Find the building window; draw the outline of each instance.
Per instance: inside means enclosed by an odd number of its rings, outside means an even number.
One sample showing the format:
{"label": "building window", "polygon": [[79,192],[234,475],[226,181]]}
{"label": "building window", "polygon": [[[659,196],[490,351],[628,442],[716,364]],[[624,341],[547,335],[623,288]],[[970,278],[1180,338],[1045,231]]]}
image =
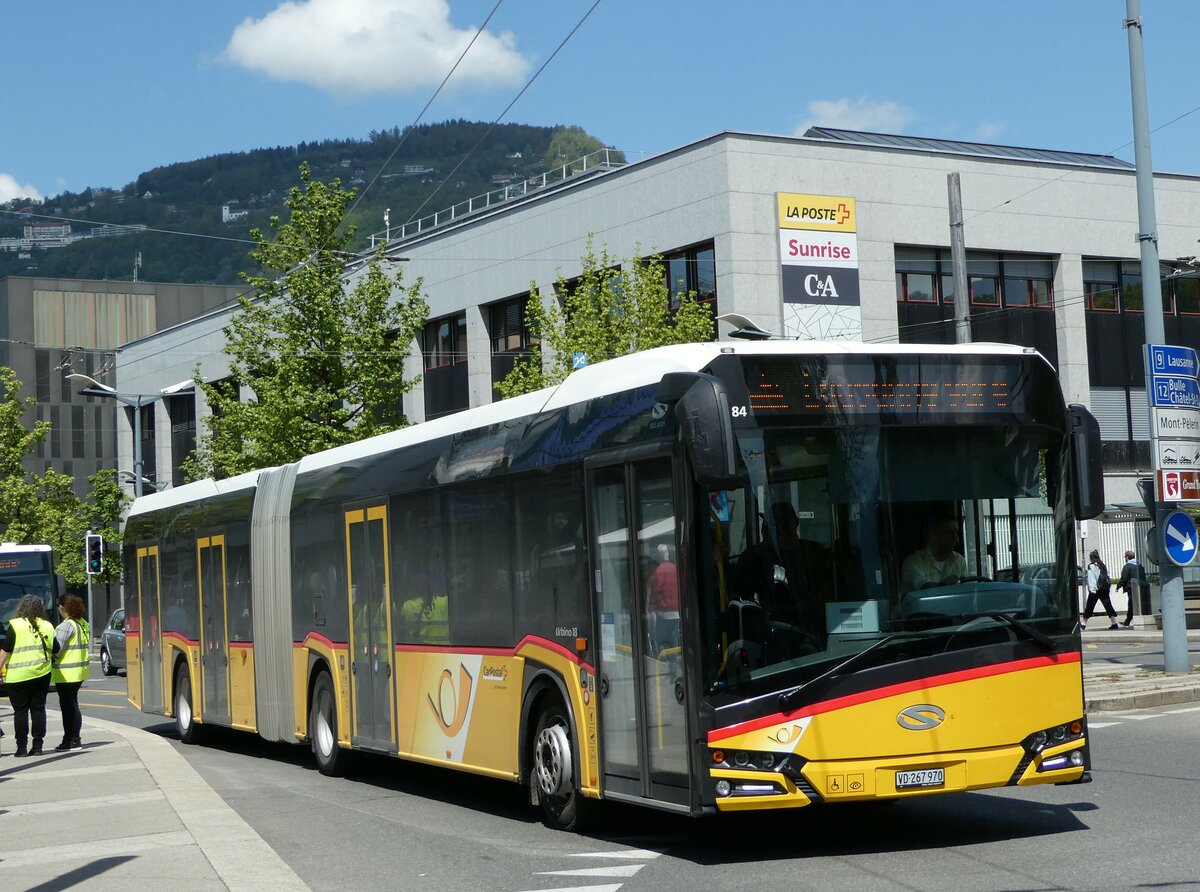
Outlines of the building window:
{"label": "building window", "polygon": [[466,317],[464,313],[432,321],[426,325],[423,338],[423,348],[425,375],[423,381],[426,420],[430,420],[468,407],[469,402],[466,325]]}
{"label": "building window", "polygon": [[[1135,261],[1084,260],[1084,284],[1087,309],[1102,312],[1115,312],[1141,314],[1145,310],[1140,263]],[[1163,314],[1170,316],[1176,315],[1176,305],[1183,316],[1200,314],[1195,279],[1172,279],[1174,270],[1164,266],[1160,268]]]}
{"label": "building window", "polygon": [[530,296],[526,294],[490,305],[488,311],[489,334],[491,347],[491,370],[493,386],[492,397],[493,401],[503,398],[494,385],[506,378],[520,359],[528,354],[529,350],[537,342],[531,336],[526,323],[526,313]]}
{"label": "building window", "polygon": [[195,450],[196,440],[196,407],[194,394],[190,392],[183,395],[170,397],[165,401],[171,428],[171,481],[173,486],[179,486],[186,482],[183,472],[182,465]]}
{"label": "building window", "polygon": [[526,294],[507,300],[489,305],[489,332],[492,355],[518,351],[525,351],[533,344],[526,322],[526,312],[530,295]]}
{"label": "building window", "polygon": [[72,446],[71,454],[73,458],[84,458],[86,450],[85,443],[84,406],[71,406]]}
{"label": "building window", "polygon": [[464,313],[429,322],[426,326],[424,334],[424,366],[427,371],[466,362],[466,318]]}
{"label": "building window", "polygon": [[1173,280],[1175,304],[1180,315],[1200,315],[1200,280],[1193,278],[1177,278]]}
{"label": "building window", "polygon": [[715,305],[717,298],[715,252],[713,242],[699,245],[662,255],[670,308],[677,310],[681,294],[694,291],[698,303],[713,303],[715,315]]}
{"label": "building window", "polygon": [[[967,251],[968,290],[971,304],[984,307],[1049,309],[1053,306],[1053,262],[1051,258],[1035,255],[1001,254],[990,252]],[[950,251],[945,249],[898,246],[894,249],[898,303],[935,303],[952,306],[954,301],[953,270]]]}
{"label": "building window", "polygon": [[1052,262],[1048,260],[1031,260],[1006,258],[1002,261],[1004,270],[1003,291],[1006,306],[1051,307],[1053,271]]}

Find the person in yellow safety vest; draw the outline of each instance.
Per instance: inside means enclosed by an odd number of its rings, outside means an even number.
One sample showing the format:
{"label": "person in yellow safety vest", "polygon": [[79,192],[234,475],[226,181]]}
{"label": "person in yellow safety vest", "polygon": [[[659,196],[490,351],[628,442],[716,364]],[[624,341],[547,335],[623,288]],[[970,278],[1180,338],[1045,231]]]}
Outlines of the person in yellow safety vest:
{"label": "person in yellow safety vest", "polygon": [[[5,627],[3,640],[0,644],[0,669],[4,674],[8,694],[14,713],[14,728],[17,746],[15,757],[41,755],[46,722],[45,704],[51,679],[51,664],[54,640],[54,628],[47,620],[44,604],[38,595],[26,594],[20,601],[13,617]],[[27,747],[32,715],[32,746]]]}
{"label": "person in yellow safety vest", "polygon": [[81,715],[78,703],[78,691],[89,675],[90,627],[84,616],[84,602],[78,595],[66,594],[60,600],[58,608],[62,621],[55,631],[55,652],[52,663],[52,677],[58,697],[63,724],[63,740],[54,750],[59,751],[81,748]]}
{"label": "person in yellow safety vest", "polygon": [[440,575],[427,571],[417,575],[413,581],[417,594],[403,603],[401,607],[401,615],[406,641],[427,644],[449,644],[448,598]]}

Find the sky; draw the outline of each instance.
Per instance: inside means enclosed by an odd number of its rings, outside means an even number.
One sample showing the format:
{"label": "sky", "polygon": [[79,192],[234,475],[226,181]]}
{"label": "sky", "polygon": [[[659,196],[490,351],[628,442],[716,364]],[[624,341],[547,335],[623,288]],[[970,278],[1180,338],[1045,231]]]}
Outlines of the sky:
{"label": "sky", "polygon": [[[794,136],[815,125],[1133,157],[1125,0],[1007,0],[1003,3],[921,0],[598,0],[350,0],[207,0],[203,3],[62,0],[7,7],[0,64],[7,113],[0,127],[0,201],[106,186],[118,189],[153,167],[229,152],[324,139],[365,138],[370,131],[412,124],[475,32],[492,17],[422,121],[495,119],[542,68],[503,120],[538,125],[575,124],[633,156],[663,152],[726,130]],[[1200,79],[1195,70],[1200,1],[1142,0],[1154,169],[1200,175]]]}

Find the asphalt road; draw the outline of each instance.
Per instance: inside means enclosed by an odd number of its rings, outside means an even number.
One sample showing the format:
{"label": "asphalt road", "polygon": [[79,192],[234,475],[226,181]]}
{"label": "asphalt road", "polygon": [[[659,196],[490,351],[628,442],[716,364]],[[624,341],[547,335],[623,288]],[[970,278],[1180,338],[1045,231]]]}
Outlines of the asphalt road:
{"label": "asphalt road", "polygon": [[[1102,716],[1093,723],[1094,784],[952,795],[867,807],[824,807],[783,814],[693,821],[628,807],[608,807],[604,832],[579,837],[546,830],[511,785],[381,758],[361,757],[351,778],[331,779],[316,773],[306,748],[267,743],[237,732],[212,733],[202,746],[175,744],[199,772],[313,889],[344,889],[635,892],[707,889],[868,890],[1090,890],[1195,888],[1200,885],[1200,847],[1195,845],[1196,802],[1200,800],[1200,761],[1195,754],[1200,732],[1200,705]],[[89,680],[81,697],[85,714],[137,725],[174,740],[173,724],[132,711],[123,701],[124,676]]]}

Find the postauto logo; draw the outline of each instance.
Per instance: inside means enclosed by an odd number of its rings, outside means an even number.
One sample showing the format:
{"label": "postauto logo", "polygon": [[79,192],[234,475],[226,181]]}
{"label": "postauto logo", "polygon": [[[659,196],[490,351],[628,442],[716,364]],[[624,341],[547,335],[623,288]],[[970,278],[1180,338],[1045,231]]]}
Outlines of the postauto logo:
{"label": "postauto logo", "polygon": [[781,229],[794,229],[832,231],[851,233],[856,231],[856,218],[855,199],[845,196],[837,196],[791,193],[778,193],[778,205],[779,225]]}

